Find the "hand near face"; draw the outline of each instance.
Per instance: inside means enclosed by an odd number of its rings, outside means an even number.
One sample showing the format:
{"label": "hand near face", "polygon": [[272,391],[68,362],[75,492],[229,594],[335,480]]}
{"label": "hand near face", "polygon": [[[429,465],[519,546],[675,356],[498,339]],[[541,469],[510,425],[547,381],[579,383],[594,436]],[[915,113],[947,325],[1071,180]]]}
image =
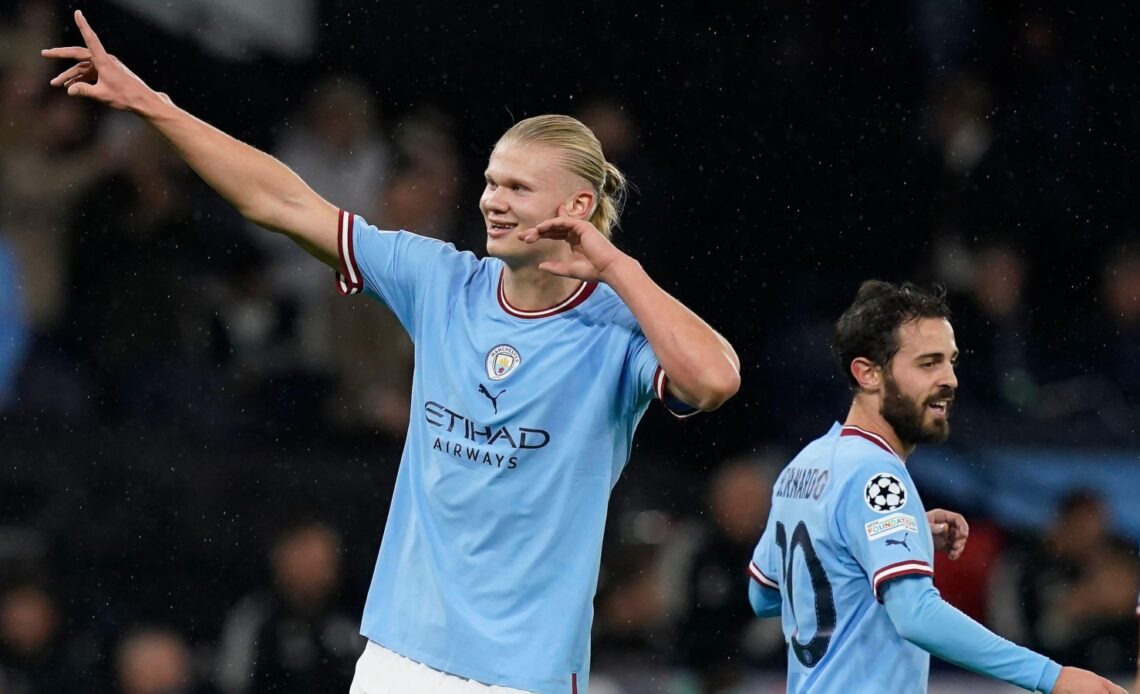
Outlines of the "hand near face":
{"label": "hand near face", "polygon": [[941,509],[935,509],[927,512],[927,516],[930,527],[935,550],[948,553],[950,560],[957,560],[962,554],[966,546],[969,533],[969,525],[961,514]]}
{"label": "hand near face", "polygon": [[517,238],[529,244],[545,239],[564,241],[569,247],[569,257],[563,260],[540,262],[539,268],[552,274],[592,282],[606,282],[606,273],[614,268],[618,260],[628,257],[618,249],[588,221],[567,216],[564,206],[559,206],[557,217],[544,221],[533,228],[520,231]]}

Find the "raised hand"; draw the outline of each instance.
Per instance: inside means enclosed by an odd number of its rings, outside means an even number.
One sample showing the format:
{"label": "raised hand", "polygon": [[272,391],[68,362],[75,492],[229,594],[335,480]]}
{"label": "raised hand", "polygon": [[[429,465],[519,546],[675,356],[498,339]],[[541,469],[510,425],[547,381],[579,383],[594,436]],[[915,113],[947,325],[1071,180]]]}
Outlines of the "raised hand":
{"label": "raised hand", "polygon": [[61,47],[46,49],[41,52],[44,57],[74,60],[75,64],[51,80],[50,85],[64,87],[69,95],[94,99],[120,110],[139,111],[148,99],[157,97],[170,101],[165,95],[155,92],[114,56],[107,53],[98,37],[87,22],[81,12],[77,10],[74,14],[75,21],[82,35],[85,46]]}
{"label": "raised hand", "polygon": [[948,553],[950,560],[957,560],[963,553],[968,540],[969,526],[965,519],[961,514],[941,509],[934,509],[926,513],[930,527],[935,550]]}
{"label": "raised hand", "polygon": [[562,240],[569,245],[570,259],[559,261],[544,261],[539,264],[540,269],[553,274],[591,282],[606,281],[606,272],[615,266],[616,261],[628,257],[618,249],[589,222],[585,220],[566,216],[564,208],[560,206],[557,217],[547,220],[532,228],[520,231],[517,238],[532,244],[542,239]]}
{"label": "raised hand", "polygon": [[1070,667],[1063,667],[1051,694],[1128,694],[1125,689],[1094,673],[1086,670]]}

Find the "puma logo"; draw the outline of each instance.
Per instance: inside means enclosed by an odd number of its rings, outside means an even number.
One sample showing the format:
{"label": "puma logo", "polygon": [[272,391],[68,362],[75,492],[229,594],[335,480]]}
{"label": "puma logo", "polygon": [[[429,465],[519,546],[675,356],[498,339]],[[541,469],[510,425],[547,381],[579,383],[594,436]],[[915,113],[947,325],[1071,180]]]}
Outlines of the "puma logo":
{"label": "puma logo", "polygon": [[479,385],[479,392],[490,400],[494,409],[494,413],[497,414],[497,401],[500,396],[506,392],[506,389],[502,390],[496,395],[492,396],[488,389],[481,383]]}
{"label": "puma logo", "polygon": [[910,549],[907,543],[907,533],[904,533],[904,536],[902,540],[898,540],[890,539],[885,540],[886,546],[897,545],[903,546],[909,553]]}

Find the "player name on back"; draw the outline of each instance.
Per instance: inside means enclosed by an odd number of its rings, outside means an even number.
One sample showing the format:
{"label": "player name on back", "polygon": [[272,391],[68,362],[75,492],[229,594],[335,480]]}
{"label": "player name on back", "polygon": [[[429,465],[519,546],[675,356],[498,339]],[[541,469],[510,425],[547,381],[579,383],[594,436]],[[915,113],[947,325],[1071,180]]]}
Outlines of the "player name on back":
{"label": "player name on back", "polygon": [[804,468],[790,467],[785,469],[777,481],[774,497],[794,499],[808,499],[819,500],[828,483],[830,475],[828,471],[815,468],[806,469]]}

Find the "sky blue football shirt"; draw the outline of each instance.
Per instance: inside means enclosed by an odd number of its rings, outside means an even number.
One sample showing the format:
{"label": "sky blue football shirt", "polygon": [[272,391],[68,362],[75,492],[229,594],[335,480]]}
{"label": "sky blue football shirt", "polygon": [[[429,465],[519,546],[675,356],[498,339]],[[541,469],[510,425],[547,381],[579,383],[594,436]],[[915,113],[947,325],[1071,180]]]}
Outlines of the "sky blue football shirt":
{"label": "sky blue football shirt", "polygon": [[[340,216],[338,289],[344,294],[364,292],[388,305],[416,344],[410,424],[394,495],[362,621],[362,634],[383,646],[439,670],[481,682],[545,693],[587,692],[589,640],[608,497],[629,457],[634,430],[652,398],[665,392],[665,376],[631,312],[609,286],[585,283],[559,304],[543,311],[521,311],[508,304],[501,285],[503,264],[412,233],[382,231],[343,211]],[[676,402],[667,404],[679,415],[692,412]]]}
{"label": "sky blue football shirt", "polygon": [[810,443],[785,468],[775,482],[770,518],[748,569],[754,581],[781,594],[781,621],[788,646],[788,694],[806,692],[891,693],[902,694],[926,692],[930,654],[900,637],[880,601],[879,591],[885,582],[906,575],[933,575],[933,543],[924,508],[904,463],[881,437],[856,427],[835,425],[825,436]]}

